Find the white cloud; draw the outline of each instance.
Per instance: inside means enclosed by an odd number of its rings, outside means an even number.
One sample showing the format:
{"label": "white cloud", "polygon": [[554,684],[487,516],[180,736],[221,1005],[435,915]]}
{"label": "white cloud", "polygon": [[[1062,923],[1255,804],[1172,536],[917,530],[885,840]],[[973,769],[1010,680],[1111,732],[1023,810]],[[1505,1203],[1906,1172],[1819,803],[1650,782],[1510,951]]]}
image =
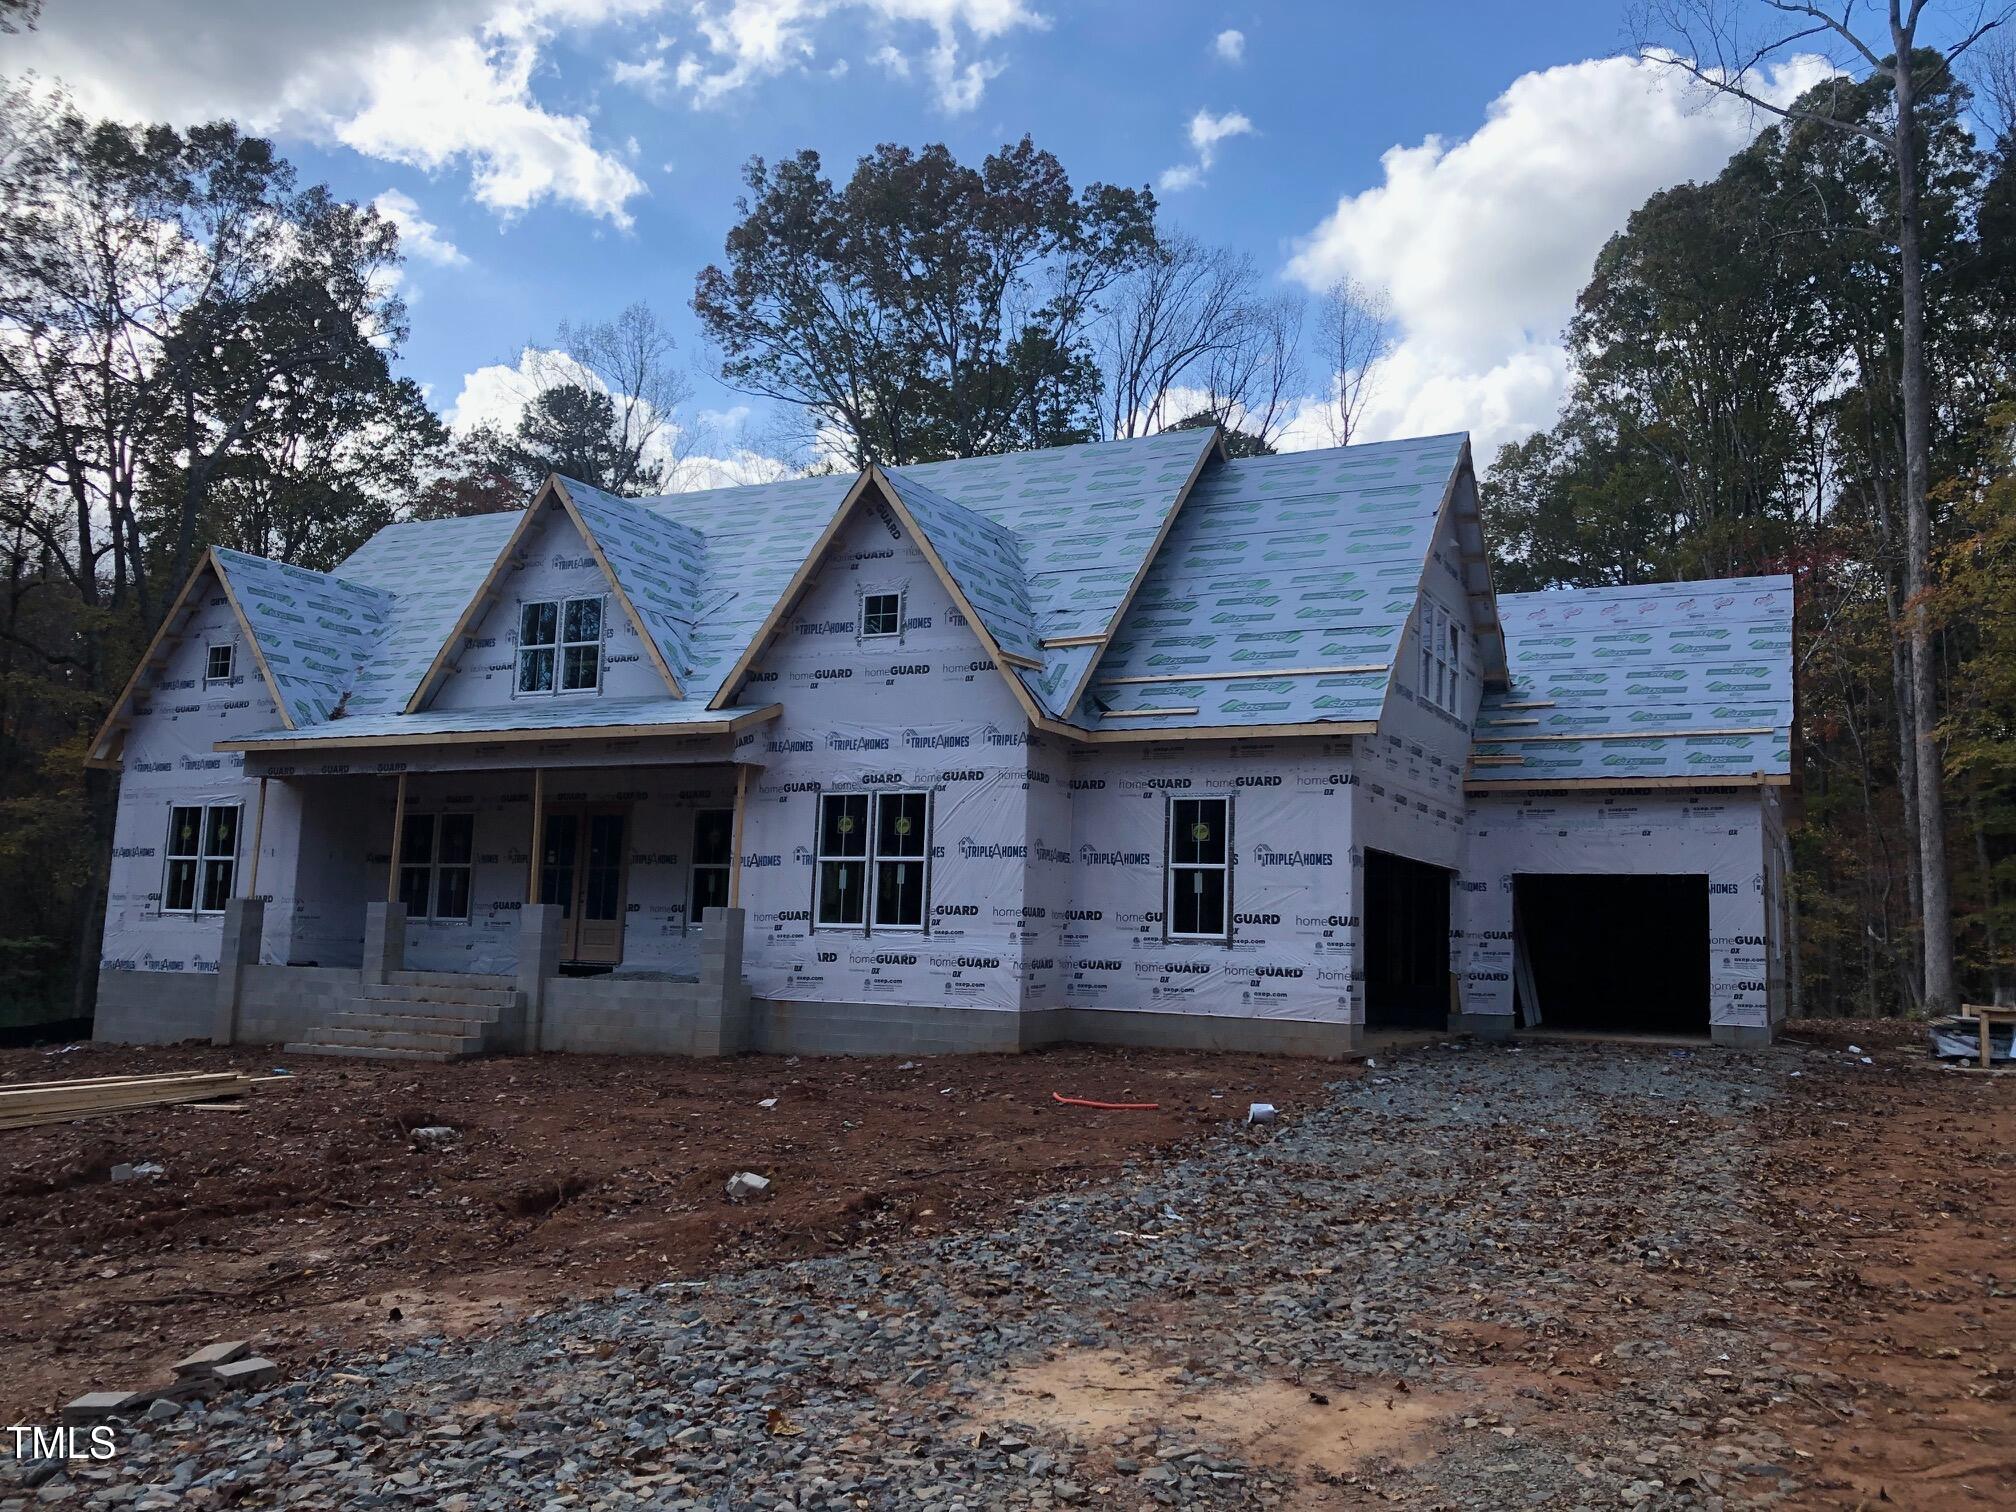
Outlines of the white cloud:
{"label": "white cloud", "polygon": [[[992,58],[967,59],[962,50],[969,41],[987,45],[1018,29],[1042,29],[1048,21],[1022,0],[689,0],[698,40],[681,60],[675,77],[697,107],[717,104],[766,78],[812,66],[819,52],[814,30],[831,16],[850,11],[882,29],[924,29],[932,41],[922,56],[939,108],[950,115],[972,110],[1004,65]],[[875,60],[897,76],[908,77],[910,57],[890,42],[875,54]]]}
{"label": "white cloud", "polygon": [[1242,31],[1229,28],[1218,33],[1213,42],[1213,49],[1217,59],[1230,64],[1238,64],[1244,61],[1246,39]]}
{"label": "white cloud", "polygon": [[[776,481],[796,474],[796,469],[749,444],[750,411],[746,405],[701,412],[688,424],[670,416],[646,448],[645,460],[665,467],[668,493]],[[514,364],[491,364],[466,374],[456,399],[443,417],[451,429],[464,434],[486,424],[505,434],[514,431],[530,402],[546,388],[572,382],[592,389],[607,389],[594,374],[562,353],[527,346]]]}
{"label": "white cloud", "polygon": [[653,100],[663,99],[668,83],[668,66],[665,58],[661,55],[651,57],[642,62],[619,60],[612,65],[611,76],[613,82],[635,88]]}
{"label": "white cloud", "polygon": [[424,215],[416,201],[402,191],[388,189],[373,201],[374,208],[398,229],[402,252],[447,268],[466,266],[469,260],[452,241],[441,235],[438,226]]}
{"label": "white cloud", "polygon": [[[1633,59],[1589,60],[1523,75],[1490,104],[1484,125],[1460,142],[1435,136],[1384,153],[1382,182],[1340,199],[1335,210],[1303,240],[1288,266],[1289,275],[1317,290],[1346,275],[1389,296],[1399,339],[1369,398],[1362,433],[1368,439],[1469,429],[1485,463],[1500,445],[1552,423],[1566,390],[1569,366],[1558,336],[1604,242],[1653,191],[1714,174],[1759,128],[1758,116],[1740,103],[1691,88],[1674,69]],[[1785,64],[1768,80],[1771,98],[1787,100],[1826,74],[1824,61],[1805,57]]]}
{"label": "white cloud", "polygon": [[253,130],[343,143],[366,155],[432,170],[467,169],[477,200],[507,216],[548,199],[627,226],[627,202],[645,187],[621,159],[598,146],[584,117],[547,109],[531,86],[556,29],[578,30],[657,7],[663,0],[348,0],[342,5],[275,5],[269,0],[104,0],[98,4],[49,6],[35,31],[9,40],[9,66],[61,78],[86,110],[132,120],[190,122],[228,115]]}
{"label": "white cloud", "polygon": [[1208,171],[1215,163],[1219,144],[1225,140],[1254,133],[1255,129],[1249,118],[1238,110],[1216,115],[1205,109],[1199,109],[1188,125],[1188,140],[1196,156],[1193,163],[1173,166],[1163,172],[1157,184],[1166,192],[1176,192],[1202,186]]}

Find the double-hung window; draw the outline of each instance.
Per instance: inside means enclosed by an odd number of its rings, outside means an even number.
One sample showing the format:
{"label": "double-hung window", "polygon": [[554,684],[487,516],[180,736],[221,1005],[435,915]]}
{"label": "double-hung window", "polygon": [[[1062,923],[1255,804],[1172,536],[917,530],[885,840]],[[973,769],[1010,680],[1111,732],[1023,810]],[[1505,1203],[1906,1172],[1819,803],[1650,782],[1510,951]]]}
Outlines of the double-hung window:
{"label": "double-hung window", "polygon": [[465,921],[470,917],[470,886],[473,845],[473,815],[463,814],[409,814],[404,817],[401,837],[399,897],[410,919]]}
{"label": "double-hung window", "polygon": [[689,921],[694,924],[702,924],[706,910],[728,907],[733,849],[733,811],[729,809],[700,810],[695,813],[689,910]]}
{"label": "double-hung window", "polygon": [[599,688],[604,603],[599,596],[559,600],[526,602],[521,605],[518,641],[516,691],[522,694],[587,691]]}
{"label": "double-hung window", "polygon": [[1451,713],[1458,713],[1460,702],[1460,623],[1435,601],[1424,595],[1420,601],[1417,626],[1417,639],[1420,667],[1419,687],[1423,699]]}
{"label": "double-hung window", "polygon": [[929,850],[929,795],[921,791],[821,794],[818,833],[815,923],[820,927],[838,927],[921,930],[925,924]]}
{"label": "double-hung window", "polygon": [[1171,939],[1227,939],[1230,933],[1231,903],[1229,832],[1232,805],[1228,798],[1171,798],[1169,809],[1169,836],[1167,850],[1167,927]]}
{"label": "double-hung window", "polygon": [[211,806],[174,806],[171,811],[166,850],[166,869],[162,906],[164,913],[221,914],[233,894],[240,810],[236,804]]}

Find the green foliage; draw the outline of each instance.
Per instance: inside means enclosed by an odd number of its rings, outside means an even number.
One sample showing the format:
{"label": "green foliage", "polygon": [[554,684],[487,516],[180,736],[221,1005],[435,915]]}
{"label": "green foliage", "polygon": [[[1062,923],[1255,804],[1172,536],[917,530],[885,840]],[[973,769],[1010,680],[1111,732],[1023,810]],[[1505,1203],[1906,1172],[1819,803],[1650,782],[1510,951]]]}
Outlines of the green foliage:
{"label": "green foliage", "polygon": [[853,462],[908,463],[1054,444],[1096,435],[1098,372],[1084,329],[1099,294],[1154,249],[1153,194],[1095,183],[1075,192],[1058,161],[1025,138],[970,168],[939,144],[916,150],[885,144],[860,160],[845,187],[834,186],[811,150],[773,165],[753,158],[744,174],[749,190],[726,244],[726,267],[710,266],[699,275],[692,307],[720,353],[726,382],[800,408],[810,428],[840,437]]}

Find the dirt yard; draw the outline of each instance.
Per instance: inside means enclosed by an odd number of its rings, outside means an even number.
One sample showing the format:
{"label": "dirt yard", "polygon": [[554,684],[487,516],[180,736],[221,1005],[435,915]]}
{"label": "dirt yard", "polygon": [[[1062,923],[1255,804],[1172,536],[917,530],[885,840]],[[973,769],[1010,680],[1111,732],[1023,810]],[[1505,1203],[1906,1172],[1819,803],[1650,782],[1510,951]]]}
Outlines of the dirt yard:
{"label": "dirt yard", "polygon": [[[1631,1044],[1425,1045],[1347,1067],[1258,1058],[1061,1050],[1018,1058],[691,1063],[546,1058],[409,1070],[298,1061],[235,1114],[171,1109],[9,1134],[0,1234],[5,1411],[32,1420],[81,1390],[137,1384],[194,1345],[251,1334],[298,1385],[240,1408],[228,1402],[142,1437],[119,1476],[228,1505],[389,1495],[469,1510],[545,1505],[560,1495],[613,1505],[940,1505],[1983,1508],[2016,1503],[2016,1078],[1939,1071],[1902,1026],[1804,1024],[1758,1055]],[[4,1080],[227,1065],[216,1051],[0,1054]],[[741,1167],[776,1177],[775,1200],[737,1208],[721,1189]],[[1163,1104],[1155,1113],[1102,1113],[1056,1105],[1051,1092]],[[168,1168],[153,1184],[108,1184],[110,1163],[145,1158]],[[1283,1108],[1278,1132],[1231,1126],[1256,1097]],[[408,1131],[438,1121],[463,1133],[448,1150],[421,1150]]]}
{"label": "dirt yard", "polygon": [[[731,1266],[822,1254],[997,1219],[1016,1199],[1108,1177],[1125,1160],[1198,1139],[1259,1098],[1306,1105],[1350,1067],[1251,1056],[1061,1049],[1034,1055],[861,1060],[749,1058],[720,1062],[562,1056],[411,1066],[192,1048],[0,1051],[0,1083],[181,1070],[291,1071],[298,1080],[260,1084],[238,1114],[171,1107],[0,1134],[0,1357],[0,1422],[26,1421],[82,1392],[149,1379],[189,1341],[253,1335],[286,1352],[475,1327],[532,1305]],[[740,1169],[775,1177],[775,1197],[758,1207],[731,1204],[724,1185]],[[1052,1094],[1162,1105],[1157,1112],[1106,1113],[1055,1104]],[[155,1181],[111,1184],[111,1166],[147,1160],[166,1168]],[[455,1127],[461,1139],[445,1150],[422,1149],[409,1131],[433,1124]]]}

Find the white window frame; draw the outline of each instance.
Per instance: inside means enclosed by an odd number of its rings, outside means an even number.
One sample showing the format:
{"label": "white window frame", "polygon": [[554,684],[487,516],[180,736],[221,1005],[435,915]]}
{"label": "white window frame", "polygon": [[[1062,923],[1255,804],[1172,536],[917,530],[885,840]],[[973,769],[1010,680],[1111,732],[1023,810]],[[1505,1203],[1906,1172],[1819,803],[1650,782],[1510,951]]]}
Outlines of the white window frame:
{"label": "white window frame", "polygon": [[[929,908],[929,868],[932,820],[932,799],[928,790],[899,789],[874,792],[871,808],[870,843],[870,882],[868,922],[872,930],[906,933],[922,933],[927,927]],[[883,803],[898,798],[920,799],[924,817],[921,846],[915,853],[903,852],[885,856],[881,848]],[[876,916],[882,901],[881,871],[885,864],[916,866],[916,922],[881,922]]]}
{"label": "white window frame", "polygon": [[1451,714],[1457,714],[1461,703],[1460,622],[1425,592],[1421,597],[1417,623],[1417,636],[1420,670],[1419,688],[1422,699]]}
{"label": "white window frame", "polygon": [[[1232,844],[1233,800],[1231,795],[1207,794],[1190,794],[1179,797],[1173,794],[1168,797],[1165,811],[1164,914],[1166,938],[1174,941],[1225,942],[1231,940],[1234,909],[1233,896],[1233,853]],[[1222,859],[1217,862],[1179,862],[1176,858],[1176,829],[1178,806],[1187,803],[1211,803],[1219,805],[1222,818]],[[1176,901],[1180,878],[1190,873],[1222,872],[1223,882],[1220,927],[1216,932],[1184,932],[1176,929]]]}
{"label": "white window frame", "polygon": [[[733,823],[734,810],[730,807],[694,809],[692,820],[691,860],[689,864],[687,924],[689,928],[701,928],[698,881],[702,873],[721,873],[725,884],[731,885],[734,862]],[[702,862],[699,857],[699,840],[702,820],[710,815],[726,816],[730,837],[728,858],[722,862]],[[724,898],[728,896],[728,885],[722,888]]]}
{"label": "white window frame", "polygon": [[[518,602],[513,687],[513,697],[535,697],[593,695],[602,692],[604,666],[603,647],[608,621],[606,593],[522,600]],[[597,635],[592,639],[567,639],[567,611],[570,605],[593,602],[597,607]],[[564,686],[568,651],[593,647],[594,683],[574,688]],[[551,686],[544,688],[524,688],[523,670],[527,656],[541,651],[550,652],[553,658]],[[525,617],[528,610],[550,605],[554,611],[554,640],[529,642],[525,638]]]}
{"label": "white window frame", "polygon": [[[862,593],[857,628],[860,639],[900,639],[903,630],[904,610],[904,593],[899,590],[878,590]],[[871,631],[868,627],[870,605],[879,599],[893,599],[895,603],[895,623],[891,629]]]}
{"label": "white window frame", "polygon": [[[204,907],[206,877],[213,866],[225,867],[222,897],[226,905],[236,893],[236,870],[242,803],[220,804],[171,804],[166,837],[160,913],[193,918],[222,916],[226,907]],[[180,861],[193,866],[189,906],[183,907],[170,906],[172,869]],[[192,851],[177,851],[175,838],[177,814],[190,810],[198,812],[196,848]],[[211,815],[229,811],[235,816],[231,825],[232,845],[228,852],[212,848],[213,825]]]}
{"label": "white window frame", "polygon": [[[426,911],[417,913],[408,905],[408,920],[449,924],[469,924],[473,917],[474,815],[465,809],[404,815],[407,824],[420,819],[429,820],[429,837],[426,857],[416,859],[407,853],[402,836],[397,894],[403,901],[406,896],[404,872],[420,871],[425,873]],[[452,818],[467,819],[470,826],[469,861],[445,862],[439,858],[444,821]],[[464,913],[446,916],[438,912],[442,874],[457,871],[464,873]]]}
{"label": "white window frame", "polygon": [[[819,793],[815,811],[814,873],[812,917],[814,931],[918,934],[929,930],[930,869],[934,807],[930,790],[905,788],[884,790],[838,790]],[[919,852],[884,855],[880,842],[882,806],[886,799],[917,798],[923,802],[925,828]],[[917,865],[917,919],[915,923],[878,922],[882,863]],[[862,875],[860,921],[826,920],[820,916],[826,866],[843,864],[859,866]],[[848,799],[865,799],[866,833],[859,853],[825,851],[827,803]]]}
{"label": "white window frame", "polygon": [[[217,683],[228,683],[236,676],[236,646],[230,642],[210,644],[206,646],[203,682],[206,686]],[[216,656],[220,651],[224,653],[225,669],[222,673],[212,672]]]}

